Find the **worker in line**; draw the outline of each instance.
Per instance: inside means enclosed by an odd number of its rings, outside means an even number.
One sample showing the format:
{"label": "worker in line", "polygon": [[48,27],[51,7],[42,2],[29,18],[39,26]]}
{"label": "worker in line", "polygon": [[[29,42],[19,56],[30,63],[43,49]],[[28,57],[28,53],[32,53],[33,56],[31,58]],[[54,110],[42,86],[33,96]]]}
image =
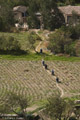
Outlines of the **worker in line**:
{"label": "worker in line", "polygon": [[47,64],[44,64],[45,69],[47,69]]}
{"label": "worker in line", "polygon": [[54,70],[52,68],[51,74],[54,75]]}
{"label": "worker in line", "polygon": [[45,62],[46,61],[42,60],[42,64],[44,67],[45,63]]}
{"label": "worker in line", "polygon": [[40,53],[43,53],[42,47],[40,50]]}
{"label": "worker in line", "polygon": [[58,84],[59,82],[59,78],[57,76],[56,81]]}

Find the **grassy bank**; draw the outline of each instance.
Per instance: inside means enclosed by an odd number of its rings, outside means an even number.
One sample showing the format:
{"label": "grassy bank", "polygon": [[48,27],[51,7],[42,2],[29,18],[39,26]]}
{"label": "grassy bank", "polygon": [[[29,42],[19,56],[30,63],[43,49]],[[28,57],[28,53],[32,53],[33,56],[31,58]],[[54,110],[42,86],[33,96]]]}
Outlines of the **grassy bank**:
{"label": "grassy bank", "polygon": [[59,56],[52,55],[42,54],[42,55],[37,53],[31,54],[33,53],[29,53],[25,55],[0,55],[0,60],[5,60],[3,59],[10,60],[29,60],[27,61],[32,60],[40,60],[45,59],[43,60],[52,61],[54,60],[59,61],[69,61],[73,62],[76,61],[80,61],[80,57],[73,57]]}

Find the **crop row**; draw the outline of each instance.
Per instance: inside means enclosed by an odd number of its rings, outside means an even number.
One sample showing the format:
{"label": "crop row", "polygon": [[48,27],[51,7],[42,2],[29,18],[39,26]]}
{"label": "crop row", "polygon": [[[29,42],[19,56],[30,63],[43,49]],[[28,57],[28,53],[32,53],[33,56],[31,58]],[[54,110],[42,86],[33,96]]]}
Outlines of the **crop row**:
{"label": "crop row", "polygon": [[54,79],[53,79],[51,75],[47,74],[47,72],[43,68],[41,62],[31,61],[9,61],[5,60],[7,61],[1,61],[0,64],[0,101],[2,102],[1,100],[7,99],[7,94],[5,93],[10,92],[12,92],[23,95],[24,96],[29,98],[32,103],[35,99],[35,101],[40,100],[49,96],[49,95],[56,94],[58,93],[58,89],[56,88],[56,84]]}
{"label": "crop row", "polygon": [[59,77],[59,78],[61,82],[62,83],[58,85],[64,90],[66,96],[67,95],[74,94],[72,95],[76,94],[76,95],[80,93],[80,62],[47,62],[48,66],[50,70],[53,69],[54,69],[55,73],[56,76]]}

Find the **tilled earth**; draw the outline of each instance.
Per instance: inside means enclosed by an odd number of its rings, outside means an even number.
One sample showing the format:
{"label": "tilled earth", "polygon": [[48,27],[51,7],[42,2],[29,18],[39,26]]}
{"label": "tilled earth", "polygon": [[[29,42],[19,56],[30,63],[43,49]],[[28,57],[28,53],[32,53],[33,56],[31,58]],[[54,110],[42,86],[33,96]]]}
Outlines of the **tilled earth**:
{"label": "tilled earth", "polygon": [[56,77],[60,77],[59,78],[61,82],[60,84],[59,82],[59,86],[63,89],[64,93],[64,97],[67,97],[80,95],[80,62],[66,62],[56,61],[52,62],[50,61],[46,61],[46,63],[48,66],[49,71],[51,72],[52,69],[54,69],[55,75],[55,77],[50,74],[48,74],[47,69],[46,71],[42,65],[41,61],[31,61],[7,60],[0,60],[0,104],[2,103],[4,99],[7,99],[7,95],[6,93],[10,91],[11,92],[12,92],[23,95],[24,97],[28,97],[30,100],[30,102],[39,101],[37,100],[45,99],[50,96],[52,95],[59,94],[60,92],[59,88],[56,85]]}

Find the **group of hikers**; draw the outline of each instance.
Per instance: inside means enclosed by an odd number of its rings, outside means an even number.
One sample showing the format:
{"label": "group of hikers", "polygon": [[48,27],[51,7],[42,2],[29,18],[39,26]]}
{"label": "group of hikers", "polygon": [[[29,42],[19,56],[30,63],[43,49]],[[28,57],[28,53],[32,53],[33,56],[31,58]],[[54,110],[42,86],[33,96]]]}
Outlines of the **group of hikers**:
{"label": "group of hikers", "polygon": [[[46,65],[44,60],[42,60],[42,64],[46,70],[48,69],[47,64]],[[55,75],[54,72],[54,70],[52,68],[51,75]],[[56,82],[59,83],[59,79],[60,78],[56,77]]]}
{"label": "group of hikers", "polygon": [[[46,65],[44,60],[42,60],[42,64],[45,68],[47,70],[48,69],[47,64]],[[54,70],[52,68],[51,75],[55,75],[54,72]],[[56,77],[56,82],[59,83],[60,82],[58,77]],[[42,47],[40,50],[41,55],[43,52]]]}

